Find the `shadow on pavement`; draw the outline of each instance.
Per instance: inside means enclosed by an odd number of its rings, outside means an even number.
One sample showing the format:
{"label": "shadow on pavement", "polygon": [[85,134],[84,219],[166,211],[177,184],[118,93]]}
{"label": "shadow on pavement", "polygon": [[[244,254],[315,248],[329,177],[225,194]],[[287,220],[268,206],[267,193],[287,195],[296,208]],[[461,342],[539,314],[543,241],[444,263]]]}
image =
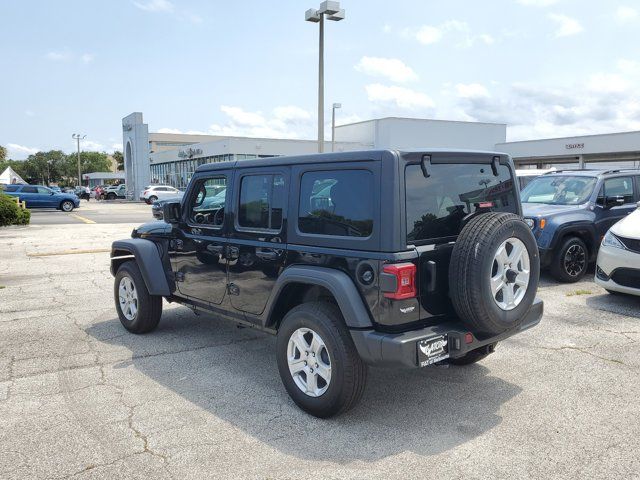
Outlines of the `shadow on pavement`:
{"label": "shadow on pavement", "polygon": [[[167,309],[157,330],[147,335],[127,334],[116,317],[91,326],[86,331],[98,341],[131,350],[132,359],[115,364],[116,369],[132,365],[143,374],[215,416],[233,425],[262,442],[286,454],[306,459],[346,462],[357,460],[372,461],[406,451],[426,456],[443,452],[485,433],[502,421],[498,413],[502,405],[520,393],[520,388],[490,374],[489,370],[481,365],[462,367],[433,367],[417,370],[392,370],[371,368],[365,393],[361,402],[354,410],[334,419],[320,420],[301,412],[288,397],[278,375],[275,358],[275,338],[249,329],[238,329],[232,324],[208,315],[196,316],[184,307]],[[158,415],[173,415],[174,409],[164,414],[160,409]]]}
{"label": "shadow on pavement", "polygon": [[625,315],[631,317],[640,318],[640,297],[623,294],[613,294],[607,293],[601,295],[589,296],[586,300],[587,306],[598,310]]}

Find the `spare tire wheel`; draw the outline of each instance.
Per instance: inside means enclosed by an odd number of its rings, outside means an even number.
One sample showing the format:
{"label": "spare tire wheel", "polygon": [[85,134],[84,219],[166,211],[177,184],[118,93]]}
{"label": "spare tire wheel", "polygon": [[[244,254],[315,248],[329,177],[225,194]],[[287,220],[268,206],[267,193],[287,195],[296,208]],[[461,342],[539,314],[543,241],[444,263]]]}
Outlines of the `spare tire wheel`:
{"label": "spare tire wheel", "polygon": [[464,226],[453,248],[449,271],[449,284],[450,294],[456,313],[474,332],[483,335],[496,335],[520,325],[522,320],[534,301],[539,279],[539,256],[536,241],[530,229],[521,218],[514,214],[493,212],[480,215],[472,219]]}

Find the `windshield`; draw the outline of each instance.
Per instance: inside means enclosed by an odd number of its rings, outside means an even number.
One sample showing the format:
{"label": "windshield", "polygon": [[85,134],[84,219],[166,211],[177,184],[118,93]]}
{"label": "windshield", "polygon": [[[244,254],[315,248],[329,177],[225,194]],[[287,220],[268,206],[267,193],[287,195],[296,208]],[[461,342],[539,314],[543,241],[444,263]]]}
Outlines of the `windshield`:
{"label": "windshield", "polygon": [[537,178],[527,185],[521,194],[521,201],[524,203],[534,203],[558,205],[575,205],[584,203],[589,199],[598,178],[573,175],[552,175],[550,176],[542,176]]}

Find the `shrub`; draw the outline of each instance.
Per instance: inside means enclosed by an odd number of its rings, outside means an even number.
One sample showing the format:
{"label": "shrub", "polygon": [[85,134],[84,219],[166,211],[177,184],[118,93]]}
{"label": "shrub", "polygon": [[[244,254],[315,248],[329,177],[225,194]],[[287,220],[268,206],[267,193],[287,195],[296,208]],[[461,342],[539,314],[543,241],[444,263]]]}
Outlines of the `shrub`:
{"label": "shrub", "polygon": [[12,197],[0,193],[0,226],[17,225],[25,225],[29,223],[30,219],[30,211],[21,209],[20,207]]}

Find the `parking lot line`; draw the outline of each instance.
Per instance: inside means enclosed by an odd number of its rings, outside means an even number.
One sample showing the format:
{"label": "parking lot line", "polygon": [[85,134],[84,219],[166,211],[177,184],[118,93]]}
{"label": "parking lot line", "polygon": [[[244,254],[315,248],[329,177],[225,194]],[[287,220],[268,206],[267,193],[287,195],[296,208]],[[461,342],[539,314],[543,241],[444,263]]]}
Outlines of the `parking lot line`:
{"label": "parking lot line", "polygon": [[96,222],[87,218],[81,216],[76,214],[70,213],[70,216],[82,221],[85,223],[90,224],[95,224]]}
{"label": "parking lot line", "polygon": [[[26,255],[30,257],[36,257],[51,256],[64,255],[83,254],[104,253],[112,251],[110,248],[96,248],[94,249],[75,249],[59,251],[47,252],[28,252]],[[95,223],[94,221],[90,223]]]}

